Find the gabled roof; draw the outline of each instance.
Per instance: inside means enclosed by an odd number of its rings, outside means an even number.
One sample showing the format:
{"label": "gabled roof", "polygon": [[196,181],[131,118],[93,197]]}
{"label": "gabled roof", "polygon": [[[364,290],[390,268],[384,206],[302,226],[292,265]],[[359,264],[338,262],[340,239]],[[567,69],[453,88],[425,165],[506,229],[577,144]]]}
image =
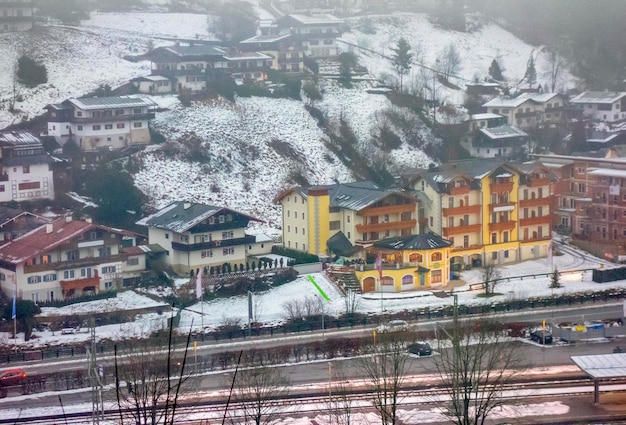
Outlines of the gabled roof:
{"label": "gabled roof", "polygon": [[228,54],[224,55],[224,59],[229,61],[246,60],[268,60],[273,58],[265,54],[256,52],[233,52]]}
{"label": "gabled roof", "polygon": [[148,54],[150,55],[157,54],[160,52],[166,52],[171,54],[180,58],[220,57],[226,54],[226,50],[217,46],[201,44],[197,45],[193,45],[183,46],[184,45],[161,47],[155,49]]}
{"label": "gabled roof", "polygon": [[177,233],[183,233],[198,224],[212,216],[216,216],[221,212],[231,213],[243,216],[250,220],[261,221],[261,220],[240,212],[223,207],[194,203],[190,202],[176,201],[165,207],[157,212],[138,221],[136,224],[171,231]]}
{"label": "gabled roof", "polygon": [[360,211],[365,208],[391,195],[398,195],[414,200],[416,199],[399,188],[383,189],[370,181],[363,181],[349,183],[320,186],[308,188],[297,187],[284,191],[275,198],[274,202],[279,203],[285,197],[295,192],[304,198],[308,198],[308,190],[327,190],[330,198],[330,208],[334,207],[356,211]]}
{"label": "gabled roof", "polygon": [[16,264],[22,263],[35,256],[44,254],[64,244],[72,239],[89,230],[96,227],[94,224],[82,221],[67,221],[64,217],[43,225],[0,247],[0,261]]}
{"label": "gabled roof", "polygon": [[239,42],[241,44],[267,43],[272,43],[286,39],[291,37],[291,33],[284,33],[280,34],[264,34],[255,36]]}
{"label": "gabled roof", "polygon": [[302,25],[317,25],[340,24],[345,22],[341,19],[329,14],[308,15],[300,14],[290,14],[279,19],[279,21],[284,20],[292,20]]}
{"label": "gabled roof", "polygon": [[0,133],[0,146],[24,147],[28,147],[34,145],[41,146],[41,142],[39,138],[31,133],[27,131],[4,131]]}
{"label": "gabled roof", "polygon": [[382,239],[373,243],[373,246],[379,248],[393,250],[426,250],[444,248],[451,246],[451,242],[443,238],[439,235],[435,233],[428,233],[426,234],[412,235]]}
{"label": "gabled roof", "polygon": [[620,92],[598,91],[586,91],[570,99],[570,103],[599,103],[603,104],[608,103],[613,103],[621,99],[626,96],[626,92]]}
{"label": "gabled roof", "polygon": [[499,114],[489,113],[480,113],[478,114],[473,114],[469,117],[468,121],[473,121],[490,119],[494,119],[503,118],[503,116]]}
{"label": "gabled roof", "polygon": [[537,104],[541,104],[547,102],[553,98],[560,95],[557,93],[523,93],[514,98],[502,97],[494,98],[482,105],[484,107],[500,107],[509,108],[518,107],[524,103],[530,101]]}
{"label": "gabled roof", "polygon": [[328,239],[327,244],[328,248],[334,253],[339,256],[346,257],[350,257],[357,253],[361,248],[357,246],[353,246],[349,240],[341,230],[332,236]]}
{"label": "gabled roof", "polygon": [[441,189],[439,184],[448,184],[459,178],[463,178],[471,182],[474,180],[479,180],[503,167],[508,167],[514,170],[516,165],[498,158],[473,158],[473,159],[454,161],[439,165],[435,170],[417,170],[415,174],[424,179],[429,185],[437,190]]}

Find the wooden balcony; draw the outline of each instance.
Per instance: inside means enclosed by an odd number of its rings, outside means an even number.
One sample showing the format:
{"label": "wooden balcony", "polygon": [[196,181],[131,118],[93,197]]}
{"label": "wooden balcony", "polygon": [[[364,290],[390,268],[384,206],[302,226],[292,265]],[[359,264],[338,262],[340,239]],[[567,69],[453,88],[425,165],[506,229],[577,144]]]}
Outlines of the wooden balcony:
{"label": "wooden balcony", "polygon": [[467,247],[455,247],[451,248],[451,251],[455,253],[460,252],[478,249],[481,248],[481,245],[470,245]]}
{"label": "wooden balcony", "polygon": [[57,271],[75,269],[86,267],[100,266],[100,264],[118,262],[124,262],[129,257],[125,254],[116,254],[116,255],[97,257],[87,257],[74,260],[38,264],[34,265],[24,265],[24,273],[35,273],[49,271]]}
{"label": "wooden balcony", "polygon": [[398,230],[411,228],[412,229],[416,228],[417,221],[413,219],[414,220],[393,221],[368,224],[360,224],[356,225],[356,230],[360,233],[379,232],[389,230]]}
{"label": "wooden balcony", "polygon": [[391,205],[387,206],[366,208],[358,213],[358,215],[369,217],[370,216],[383,216],[386,214],[391,214],[414,213],[416,210],[416,204],[414,203],[412,204],[407,204]]}
{"label": "wooden balcony", "polygon": [[521,219],[519,220],[520,224],[520,226],[543,225],[544,224],[551,225],[551,217],[550,215],[547,215],[543,216],[539,216],[528,218]]}
{"label": "wooden balcony", "polygon": [[520,239],[520,242],[524,243],[525,242],[535,242],[551,240],[552,239],[550,235],[542,237],[534,237],[536,238],[531,237],[524,239]]}
{"label": "wooden balcony", "polygon": [[539,198],[520,200],[519,203],[520,208],[528,208],[540,206],[550,206],[552,201],[552,198],[546,197],[542,198]]}
{"label": "wooden balcony", "polygon": [[489,223],[489,231],[492,232],[496,232],[509,231],[513,230],[516,226],[516,222],[514,221],[503,221],[505,222],[493,223]]}
{"label": "wooden balcony", "polygon": [[443,228],[443,236],[446,237],[462,234],[469,234],[473,233],[480,232],[481,228],[481,224],[475,224],[471,225],[459,226]]}
{"label": "wooden balcony", "polygon": [[517,204],[514,202],[500,202],[502,203],[489,204],[489,210],[491,214],[493,212],[495,208],[500,207],[512,207],[513,210]]}
{"label": "wooden balcony", "polygon": [[456,215],[460,215],[479,214],[481,211],[481,205],[471,205],[469,206],[456,207],[448,208],[443,208],[442,211],[444,217]]}
{"label": "wooden balcony", "polygon": [[550,182],[548,178],[531,178],[528,184],[531,187],[536,187],[549,186]]}
{"label": "wooden balcony", "polygon": [[469,194],[470,190],[470,186],[469,185],[465,185],[463,186],[451,187],[450,190],[450,195],[454,196],[463,195]]}
{"label": "wooden balcony", "polygon": [[491,183],[490,188],[491,193],[511,192],[513,188],[513,182],[507,182],[505,183]]}

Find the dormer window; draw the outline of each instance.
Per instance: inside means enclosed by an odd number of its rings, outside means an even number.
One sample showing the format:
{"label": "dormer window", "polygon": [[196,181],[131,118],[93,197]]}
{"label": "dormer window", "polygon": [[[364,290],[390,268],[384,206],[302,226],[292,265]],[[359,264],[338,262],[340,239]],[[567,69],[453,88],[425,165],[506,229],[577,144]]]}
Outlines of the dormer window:
{"label": "dormer window", "polygon": [[211,225],[215,223],[215,221],[214,217],[209,217],[208,222]]}
{"label": "dormer window", "polygon": [[224,223],[225,221],[225,217],[224,215],[220,215],[219,218],[219,223]]}

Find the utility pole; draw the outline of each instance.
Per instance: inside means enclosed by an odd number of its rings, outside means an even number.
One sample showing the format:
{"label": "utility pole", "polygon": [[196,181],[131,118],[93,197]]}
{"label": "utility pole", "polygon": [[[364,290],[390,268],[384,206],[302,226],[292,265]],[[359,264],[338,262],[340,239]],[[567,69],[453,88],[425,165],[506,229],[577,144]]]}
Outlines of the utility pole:
{"label": "utility pole", "polygon": [[91,342],[90,346],[86,351],[88,363],[88,368],[90,384],[92,388],[92,423],[95,425],[99,425],[101,420],[104,421],[104,409],[102,397],[102,390],[104,375],[104,365],[97,365],[96,355],[95,322],[93,316],[89,322],[91,337]]}

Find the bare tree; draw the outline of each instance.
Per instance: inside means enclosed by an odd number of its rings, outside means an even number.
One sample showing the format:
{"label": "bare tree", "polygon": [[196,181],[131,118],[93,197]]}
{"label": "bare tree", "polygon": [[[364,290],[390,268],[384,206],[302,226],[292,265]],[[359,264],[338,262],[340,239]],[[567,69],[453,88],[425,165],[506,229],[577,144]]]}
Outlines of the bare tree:
{"label": "bare tree", "polygon": [[347,315],[353,315],[358,309],[360,303],[360,299],[357,295],[353,290],[349,289],[344,299],[345,305],[345,311]]}
{"label": "bare tree", "polygon": [[247,424],[252,423],[258,425],[271,423],[275,420],[280,410],[280,406],[273,402],[275,399],[288,394],[290,382],[287,376],[278,368],[265,365],[262,365],[240,370],[236,374],[231,376],[230,383],[234,380],[233,389],[233,402],[239,403],[240,409],[236,411],[229,411],[230,417],[232,423],[240,423],[239,418],[235,418],[239,414],[243,415],[243,423]]}
{"label": "bare tree", "polygon": [[283,307],[289,320],[304,320],[312,316],[320,315],[322,311],[321,305],[317,297],[308,297],[308,296],[301,300],[296,299],[288,301],[283,304]]}
{"label": "bare tree", "polygon": [[563,67],[563,61],[561,57],[558,52],[554,51],[550,51],[549,57],[550,65],[550,88],[552,93],[555,93],[556,87],[560,79],[560,75]]}
{"label": "bare tree", "polygon": [[489,295],[494,293],[496,283],[501,276],[500,270],[497,268],[493,262],[487,264],[483,267],[482,272],[483,281],[485,285],[485,294]]}
{"label": "bare tree", "polygon": [[523,372],[524,352],[507,337],[501,324],[490,318],[485,319],[479,322],[466,320],[461,321],[455,313],[454,323],[450,329],[437,328],[437,344],[439,355],[434,358],[435,367],[443,386],[443,390],[449,398],[449,409],[457,425],[472,425],[483,424],[492,410],[502,404],[501,394],[505,386],[512,381],[514,377]]}
{"label": "bare tree", "polygon": [[121,423],[133,423],[139,425],[174,424],[178,402],[184,384],[190,375],[185,372],[187,353],[191,332],[187,337],[187,344],[182,358],[173,358],[172,324],[170,330],[166,348],[153,346],[155,340],[145,339],[134,341],[122,357],[118,355],[116,346],[115,355],[116,395]]}
{"label": "bare tree", "polygon": [[400,399],[400,393],[408,372],[407,356],[405,347],[406,343],[403,332],[377,336],[378,340],[375,346],[373,355],[361,358],[359,364],[370,383],[373,397],[373,406],[381,417],[382,425],[395,425],[398,421],[397,412]]}
{"label": "bare tree", "polygon": [[329,364],[329,400],[328,404],[329,422],[333,425],[351,425],[354,417],[357,411],[357,407],[353,405],[354,401],[350,396],[351,390],[351,374],[346,371],[342,363]]}
{"label": "bare tree", "polygon": [[440,54],[437,59],[437,66],[436,68],[444,79],[447,80],[454,74],[456,74],[461,70],[462,60],[460,55],[454,44],[455,43],[449,43]]}

